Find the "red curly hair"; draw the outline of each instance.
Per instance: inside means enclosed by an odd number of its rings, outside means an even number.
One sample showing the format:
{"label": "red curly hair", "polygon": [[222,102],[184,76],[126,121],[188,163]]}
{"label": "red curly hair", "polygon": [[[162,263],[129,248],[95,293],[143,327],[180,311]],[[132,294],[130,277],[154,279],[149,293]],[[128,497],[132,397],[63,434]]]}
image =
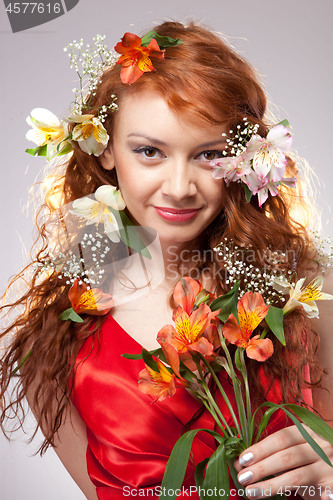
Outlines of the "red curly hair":
{"label": "red curly hair", "polygon": [[[259,125],[259,133],[263,136],[267,133],[266,112],[266,97],[253,68],[219,37],[194,23],[185,26],[176,22],[166,22],[154,28],[159,35],[180,38],[183,42],[180,46],[167,48],[164,60],[154,62],[155,71],[145,74],[132,85],[124,85],[120,80],[120,65],[114,65],[103,74],[95,95],[89,96],[90,113],[96,114],[101,105],[110,104],[112,94],[116,95],[120,110],[122,101],[127,95],[142,89],[153,91],[161,94],[172,110],[192,116],[196,120],[233,128],[245,117]],[[4,307],[12,311],[19,311],[15,319],[0,336],[8,344],[1,361],[0,390],[1,412],[1,427],[9,414],[19,415],[28,387],[35,387],[32,402],[38,414],[38,425],[42,428],[45,438],[40,450],[42,454],[53,442],[54,436],[61,425],[70,396],[76,355],[88,336],[96,334],[104,319],[85,316],[82,324],[58,321],[60,312],[71,306],[68,297],[69,287],[54,274],[40,282],[35,271],[29,281],[29,290],[14,302]],[[254,196],[247,204],[242,186],[233,182],[227,187],[223,185],[224,209],[192,245],[192,250],[200,248],[203,256],[192,271],[201,272],[209,267],[214,278],[214,266],[223,266],[218,260],[209,262],[205,258],[205,251],[210,250],[226,238],[241,246],[251,246],[258,253],[257,266],[262,268],[265,264],[260,257],[267,248],[282,251],[294,256],[293,261],[286,264],[286,268],[297,265],[297,271],[301,276],[309,272],[315,253],[305,228],[291,217],[291,210],[295,204],[304,208],[305,201],[300,194],[286,187],[281,188],[280,196],[270,197],[260,208]],[[319,386],[321,370],[316,361],[315,355],[319,336],[309,328],[303,315],[295,311],[286,322],[287,349],[275,342],[275,354],[265,365],[266,375],[272,382],[277,376],[281,381],[282,400],[302,400],[302,389],[312,384],[304,378],[304,367],[309,364],[314,386]],[[111,184],[118,187],[116,169],[108,171],[103,168],[99,158],[85,153],[74,142],[74,152],[67,164],[63,176],[54,171],[52,187],[48,191],[36,221],[39,233],[35,262],[40,262],[47,256],[50,239],[46,219],[54,210],[54,198],[64,204],[94,192],[100,185]],[[258,404],[264,399],[266,390],[259,386],[255,363],[249,362],[249,375],[252,394]],[[22,367],[16,385],[16,392],[9,397],[8,392],[12,372],[30,349],[31,354]],[[104,125],[111,137],[115,112],[108,111]],[[229,290],[224,281],[217,276],[215,293],[220,294]],[[287,176],[298,175],[295,162],[288,158]],[[25,276],[27,267],[12,283]]]}

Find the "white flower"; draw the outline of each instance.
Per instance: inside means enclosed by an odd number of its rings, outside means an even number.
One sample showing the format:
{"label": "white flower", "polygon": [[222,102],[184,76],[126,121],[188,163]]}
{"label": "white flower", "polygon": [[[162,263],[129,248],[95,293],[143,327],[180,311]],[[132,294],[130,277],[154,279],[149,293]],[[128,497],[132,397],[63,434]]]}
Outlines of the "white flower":
{"label": "white flower", "polygon": [[250,163],[246,161],[246,158],[242,155],[238,155],[240,156],[220,158],[210,162],[210,166],[212,167],[212,173],[213,177],[217,179],[224,178],[226,183],[233,182],[239,180],[244,176],[251,172],[251,167]]}
{"label": "white flower", "polygon": [[59,119],[50,111],[44,108],[35,108],[31,111],[30,116],[26,118],[27,124],[33,128],[26,133],[26,139],[33,142],[39,146],[43,146],[47,145],[47,152],[46,156],[48,161],[57,154],[57,147],[65,138],[68,134],[66,125],[59,121]]}
{"label": "white flower", "polygon": [[72,139],[77,141],[81,150],[88,154],[93,154],[97,156],[101,155],[105,149],[109,139],[109,136],[100,119],[90,114],[84,115],[73,115],[69,117],[69,121],[77,123],[72,132]]}
{"label": "white flower", "polygon": [[124,209],[126,205],[119,190],[115,187],[110,185],[103,185],[98,188],[94,194],[95,200],[88,197],[84,197],[76,200],[72,203],[73,210],[69,212],[87,219],[86,225],[103,223],[105,232],[112,242],[120,242],[119,231],[119,227],[116,219],[110,208],[118,211]]}
{"label": "white flower", "polygon": [[284,315],[291,311],[297,307],[303,307],[306,314],[309,318],[318,318],[319,314],[318,307],[315,301],[318,300],[333,300],[333,295],[322,293],[321,291],[323,284],[323,277],[321,276],[311,281],[307,286],[303,287],[305,278],[300,279],[294,284],[288,283],[286,279],[278,279],[274,280],[274,288],[275,288],[283,293],[289,293],[289,299],[283,308]]}
{"label": "white flower", "polygon": [[278,124],[270,129],[266,138],[264,138],[258,135],[253,135],[248,143],[246,153],[252,156],[253,160],[253,167],[259,178],[270,180],[279,181],[283,178],[286,164],[286,158],[284,152],[289,151],[292,143],[292,138],[288,128],[281,124]]}

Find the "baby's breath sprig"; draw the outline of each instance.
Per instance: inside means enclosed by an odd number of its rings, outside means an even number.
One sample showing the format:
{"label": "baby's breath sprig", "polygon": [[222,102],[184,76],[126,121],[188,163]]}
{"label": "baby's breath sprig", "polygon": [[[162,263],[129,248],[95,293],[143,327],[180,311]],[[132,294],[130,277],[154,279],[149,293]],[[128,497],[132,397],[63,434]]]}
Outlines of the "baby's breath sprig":
{"label": "baby's breath sprig", "polygon": [[268,249],[263,252],[260,260],[265,264],[258,267],[257,263],[258,259],[258,253],[251,246],[245,247],[239,246],[226,238],[213,249],[218,255],[219,260],[223,260],[223,266],[226,272],[226,278],[225,283],[231,287],[240,280],[239,297],[242,297],[247,291],[257,292],[261,294],[265,299],[266,304],[276,305],[286,300],[283,294],[275,289],[274,284],[274,280],[283,276],[289,281],[293,278],[294,271],[287,268],[290,266],[286,253],[281,251],[272,251]]}
{"label": "baby's breath sprig", "polygon": [[236,133],[232,130],[229,131],[230,136],[225,133],[222,134],[223,137],[227,137],[226,140],[226,145],[223,152],[223,156],[239,156],[246,150],[248,142],[249,142],[252,136],[256,134],[259,128],[259,124],[254,124],[248,121],[248,119],[244,116],[242,125],[238,123]]}
{"label": "baby's breath sprig", "polygon": [[[58,273],[58,279],[65,280],[66,285],[73,285],[76,279],[79,279],[79,284],[86,283],[89,289],[91,285],[98,285],[103,277],[105,270],[103,267],[107,253],[110,251],[108,238],[107,238],[96,231],[95,235],[85,233],[82,240],[78,246],[79,250],[79,256],[70,249],[67,254],[60,252],[56,255],[50,254],[45,258],[35,263],[34,268],[37,271],[36,278],[42,276],[45,272]],[[87,265],[88,260],[92,265]],[[83,255],[87,256],[84,259]]]}
{"label": "baby's breath sprig", "polygon": [[[91,96],[95,96],[98,84],[104,71],[109,67],[116,63],[118,57],[114,52],[110,51],[104,43],[105,35],[96,35],[93,39],[93,44],[85,44],[81,38],[79,42],[75,40],[65,47],[63,51],[67,52],[70,59],[70,67],[74,68],[79,78],[79,88],[73,88],[74,98],[71,111],[75,114],[82,114],[83,110],[89,107],[89,101],[85,104],[85,92]],[[108,109],[113,110],[117,109],[116,100],[115,96],[111,95],[112,102],[109,106],[103,106],[101,118],[102,115],[105,119],[105,114]]]}
{"label": "baby's breath sprig", "polygon": [[316,261],[321,267],[322,274],[325,274],[326,270],[333,267],[333,242],[331,237],[322,237],[319,231],[312,231],[313,242],[317,253]]}

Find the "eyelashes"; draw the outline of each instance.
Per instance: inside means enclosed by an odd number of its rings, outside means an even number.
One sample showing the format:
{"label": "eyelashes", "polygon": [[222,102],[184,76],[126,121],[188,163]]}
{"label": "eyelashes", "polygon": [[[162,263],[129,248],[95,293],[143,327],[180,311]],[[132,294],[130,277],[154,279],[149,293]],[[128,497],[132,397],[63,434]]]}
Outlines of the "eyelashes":
{"label": "eyelashes", "polygon": [[165,157],[162,153],[161,151],[154,147],[147,145],[149,146],[140,147],[133,150],[134,153],[138,154],[142,154],[144,157],[149,158],[156,158],[157,156],[157,153],[159,153],[159,155],[158,157]]}
{"label": "eyelashes", "polygon": [[[163,152],[157,148],[153,146],[148,145],[146,146],[140,147],[133,150],[133,152],[137,154],[142,155],[146,158],[150,159],[159,158],[166,158]],[[223,157],[223,152],[220,150],[204,150],[195,156],[195,159],[200,160],[207,162],[211,161],[215,159]]]}

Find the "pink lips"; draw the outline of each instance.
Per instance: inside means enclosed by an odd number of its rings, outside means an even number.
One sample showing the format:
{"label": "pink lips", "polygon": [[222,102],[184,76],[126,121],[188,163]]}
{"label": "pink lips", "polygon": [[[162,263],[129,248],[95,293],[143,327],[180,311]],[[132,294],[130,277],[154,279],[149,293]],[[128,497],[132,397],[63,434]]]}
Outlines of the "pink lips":
{"label": "pink lips", "polygon": [[154,206],[154,207],[156,211],[160,216],[166,220],[171,221],[175,221],[179,222],[186,221],[190,220],[192,218],[198,213],[199,209],[180,209],[182,210],[166,207],[158,207]]}

